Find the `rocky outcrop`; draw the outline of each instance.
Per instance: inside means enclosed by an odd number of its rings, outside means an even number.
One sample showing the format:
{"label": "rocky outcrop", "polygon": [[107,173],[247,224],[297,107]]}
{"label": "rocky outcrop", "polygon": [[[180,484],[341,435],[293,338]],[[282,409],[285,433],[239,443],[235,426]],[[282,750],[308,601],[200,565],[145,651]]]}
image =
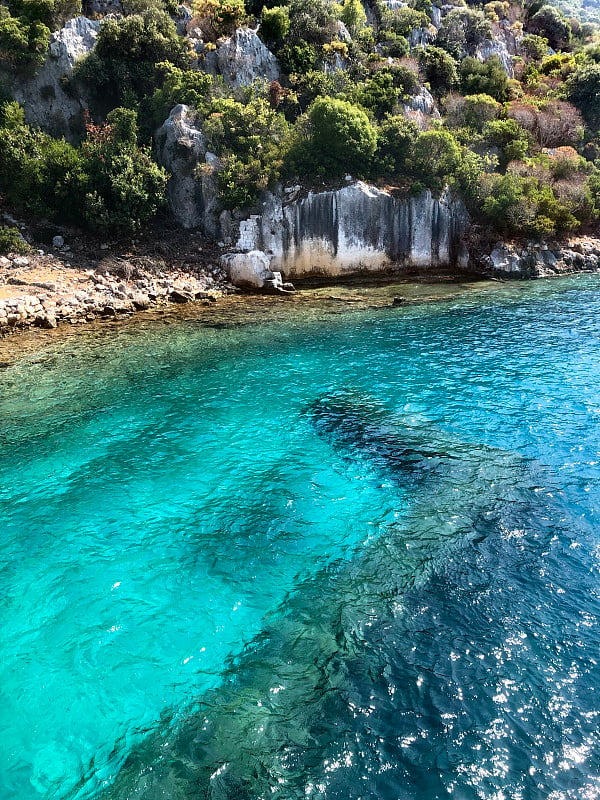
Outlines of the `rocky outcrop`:
{"label": "rocky outcrop", "polygon": [[71,141],[74,137],[74,128],[82,124],[82,114],[87,105],[84,96],[67,94],[63,88],[65,81],[71,74],[76,61],[88,53],[93,49],[101,22],[83,17],[72,18],[61,30],[52,34],[48,52],[44,63],[34,76],[26,80],[20,78],[12,87],[15,99],[24,107],[27,122],[39,126],[55,136],[63,136]]}
{"label": "rocky outcrop", "polygon": [[498,58],[504,70],[509,78],[514,78],[514,70],[511,56],[505,43],[499,39],[486,39],[479,44],[476,50],[475,55],[478,60],[484,62],[494,56]]}
{"label": "rocky outcrop", "polygon": [[240,28],[229,38],[223,41],[218,47],[216,51],[208,55],[205,61],[205,69],[213,74],[220,75],[230,88],[236,88],[242,86],[249,86],[257,80],[265,80],[269,82],[279,79],[280,71],[278,61],[257,35],[256,31],[249,28]]}
{"label": "rocky outcrop", "polygon": [[583,238],[569,243],[551,245],[543,243],[520,246],[504,243],[498,243],[491,252],[479,260],[484,272],[496,276],[510,278],[534,278],[568,274],[576,272],[600,270],[600,239],[590,238]]}
{"label": "rocky outcrop", "polygon": [[[212,167],[216,157],[207,150],[206,142],[198,124],[197,116],[188,106],[180,104],[173,108],[168,118],[155,135],[156,148],[158,161],[171,175],[167,188],[169,202],[173,213],[179,224],[186,228],[202,227],[208,234],[218,238],[220,234],[218,227],[218,217],[220,209],[216,197],[216,185]],[[206,165],[208,169],[202,170],[202,164]]]}
{"label": "rocky outcrop", "polygon": [[403,109],[406,115],[411,117],[413,113],[427,117],[432,117],[439,118],[440,114],[437,108],[433,97],[426,87],[422,87],[418,94],[411,96],[403,105]]}
{"label": "rocky outcrop", "polygon": [[[378,272],[413,267],[466,266],[468,258],[461,239],[469,224],[469,218],[463,203],[448,192],[436,199],[428,190],[415,197],[400,199],[359,181],[337,190],[315,193],[297,199],[282,192],[266,193],[262,212],[239,222],[239,234],[235,248],[238,253],[261,252],[269,258],[269,270],[281,272],[288,279],[294,280],[318,276],[333,277],[363,272]],[[230,279],[235,283],[235,277],[230,271]]]}

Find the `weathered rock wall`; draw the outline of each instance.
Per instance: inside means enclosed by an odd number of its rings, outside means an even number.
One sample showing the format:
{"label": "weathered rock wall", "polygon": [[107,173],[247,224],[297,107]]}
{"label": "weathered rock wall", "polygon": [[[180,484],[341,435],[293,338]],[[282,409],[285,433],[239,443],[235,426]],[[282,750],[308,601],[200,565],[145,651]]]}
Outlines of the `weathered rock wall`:
{"label": "weathered rock wall", "polygon": [[426,190],[416,197],[400,199],[359,181],[337,190],[313,193],[301,198],[281,192],[266,195],[262,214],[253,216],[239,224],[239,234],[234,249],[238,252],[261,251],[271,257],[270,269],[282,272],[286,278],[295,279],[320,276],[331,277],[366,271],[379,272],[396,268],[454,266],[466,266],[467,254],[461,240],[469,225],[469,217],[463,202],[446,191],[438,199]]}
{"label": "weathered rock wall", "polygon": [[27,122],[40,127],[55,136],[63,136],[69,140],[74,141],[74,127],[82,125],[83,113],[88,103],[84,96],[75,96],[67,93],[64,88],[64,81],[72,74],[75,63],[93,49],[101,23],[81,16],[68,21],[62,29],[52,34],[47,55],[43,64],[33,77],[24,79],[20,77],[13,79],[11,87],[14,97],[24,108]]}

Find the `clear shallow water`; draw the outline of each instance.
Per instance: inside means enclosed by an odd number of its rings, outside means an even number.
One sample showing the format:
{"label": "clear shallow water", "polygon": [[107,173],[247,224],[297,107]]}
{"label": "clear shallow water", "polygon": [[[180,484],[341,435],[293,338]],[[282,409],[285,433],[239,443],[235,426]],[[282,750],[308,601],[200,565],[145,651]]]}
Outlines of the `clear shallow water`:
{"label": "clear shallow water", "polygon": [[[101,796],[115,798],[195,797],[436,798],[594,798],[600,796],[598,575],[600,498],[600,278],[592,276],[481,292],[440,304],[307,318],[296,310],[276,321],[222,330],[205,329],[191,321],[72,344],[67,342],[0,372],[0,796],[20,800]],[[337,406],[313,406],[333,394]]]}

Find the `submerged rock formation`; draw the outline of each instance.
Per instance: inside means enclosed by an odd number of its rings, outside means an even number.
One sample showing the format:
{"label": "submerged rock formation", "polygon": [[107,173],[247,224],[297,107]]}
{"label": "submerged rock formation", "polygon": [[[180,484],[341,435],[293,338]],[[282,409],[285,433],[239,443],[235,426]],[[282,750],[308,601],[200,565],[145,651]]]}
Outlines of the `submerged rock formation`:
{"label": "submerged rock formation", "polygon": [[[332,277],[363,272],[379,272],[412,267],[466,266],[469,257],[461,239],[469,225],[469,217],[463,202],[446,191],[437,199],[428,190],[415,197],[398,199],[385,192],[359,181],[337,190],[309,194],[304,198],[287,199],[285,192],[267,193],[262,213],[239,222],[239,234],[235,248],[239,254],[246,253],[248,263],[258,250],[270,258],[269,269],[280,271],[287,279],[294,280],[318,276]],[[255,285],[261,285],[258,275]]]}

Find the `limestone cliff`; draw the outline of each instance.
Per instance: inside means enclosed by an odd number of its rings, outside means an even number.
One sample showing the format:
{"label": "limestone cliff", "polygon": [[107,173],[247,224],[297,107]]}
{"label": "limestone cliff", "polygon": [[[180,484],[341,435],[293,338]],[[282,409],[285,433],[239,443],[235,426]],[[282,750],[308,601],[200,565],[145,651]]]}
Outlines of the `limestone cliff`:
{"label": "limestone cliff", "polygon": [[[358,181],[337,190],[309,193],[305,198],[281,191],[266,194],[262,212],[239,222],[239,233],[233,249],[238,253],[263,253],[270,257],[270,271],[281,272],[286,279],[298,279],[321,276],[333,277],[363,272],[380,272],[417,267],[466,266],[468,258],[462,239],[469,225],[469,217],[463,202],[446,191],[438,199],[428,190],[417,196],[399,199],[386,192]],[[238,258],[235,263],[243,266],[243,283],[260,288],[264,282],[264,268],[252,282],[248,264]],[[238,276],[231,274],[235,282]]]}

